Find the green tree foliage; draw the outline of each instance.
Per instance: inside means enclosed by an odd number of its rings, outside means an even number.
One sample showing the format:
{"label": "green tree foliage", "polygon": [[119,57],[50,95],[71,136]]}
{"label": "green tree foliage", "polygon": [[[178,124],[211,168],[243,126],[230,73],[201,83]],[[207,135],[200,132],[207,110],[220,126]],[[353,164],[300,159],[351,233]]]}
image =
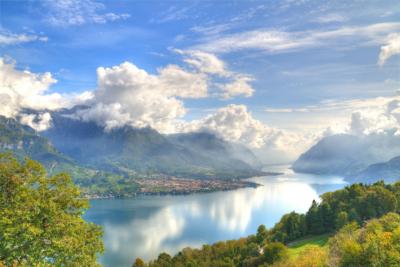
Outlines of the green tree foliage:
{"label": "green tree foliage", "polygon": [[331,266],[391,266],[400,266],[400,215],[393,213],[389,213],[379,219],[374,219],[368,222],[364,227],[360,228],[354,223],[346,226],[337,233],[335,237],[330,240],[329,245],[329,259]]}
{"label": "green tree foliage", "polygon": [[266,239],[268,235],[268,231],[265,226],[266,225],[260,225],[257,230],[256,236],[256,240],[258,244],[262,244]]}
{"label": "green tree foliage", "polygon": [[305,216],[294,212],[284,215],[281,219],[269,232],[269,237],[271,241],[278,241],[286,243],[304,236],[333,232],[339,229],[346,224],[353,221],[360,225],[369,219],[379,217],[389,212],[400,212],[400,182],[390,185],[386,185],[381,181],[371,185],[355,184],[333,192],[329,192],[322,195],[320,204],[314,201]]}
{"label": "green tree foliage", "polygon": [[152,267],[171,266],[197,266],[203,267],[210,266],[258,266],[253,264],[256,262],[261,264],[263,261],[262,255],[260,253],[260,247],[257,242],[253,242],[246,238],[243,238],[238,240],[232,240],[224,242],[218,242],[212,245],[205,245],[200,249],[185,248],[172,258],[168,255],[164,253],[160,254],[156,260],[150,262],[148,266]]}
{"label": "green tree foliage", "polygon": [[19,266],[96,266],[96,255],[103,252],[102,231],[100,227],[84,221],[81,216],[88,207],[88,201],[81,199],[79,190],[74,186],[68,174],[60,174],[48,177],[43,166],[37,162],[28,159],[23,163],[19,162],[9,154],[0,154],[0,261],[9,266],[15,264]]}
{"label": "green tree foliage", "polygon": [[285,243],[295,239],[297,239],[305,235],[307,231],[305,217],[305,215],[296,213],[297,212],[293,212],[284,215],[281,219],[274,227],[270,232],[272,241],[273,240]]}
{"label": "green tree foliage", "polygon": [[278,261],[283,260],[288,258],[288,248],[283,244],[279,242],[274,242],[267,244],[263,249],[263,254],[264,262],[268,264],[271,264]]}
{"label": "green tree foliage", "polygon": [[320,234],[324,232],[324,221],[322,215],[322,211],[314,199],[312,203],[312,204],[306,215],[307,230],[309,234]]}
{"label": "green tree foliage", "polygon": [[342,211],[338,213],[336,217],[335,226],[336,229],[340,229],[341,228],[349,222],[349,220],[348,215],[346,211]]}

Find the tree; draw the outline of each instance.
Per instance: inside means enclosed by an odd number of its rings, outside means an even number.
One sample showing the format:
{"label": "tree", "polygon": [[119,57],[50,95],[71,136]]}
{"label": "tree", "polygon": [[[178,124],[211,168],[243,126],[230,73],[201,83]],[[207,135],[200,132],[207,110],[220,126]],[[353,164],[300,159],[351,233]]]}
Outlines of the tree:
{"label": "tree", "polygon": [[349,220],[348,221],[348,216],[347,212],[343,211],[342,211],[340,212],[339,212],[336,219],[335,228],[338,229],[342,228],[343,226],[347,224]]}
{"label": "tree", "polygon": [[268,235],[268,232],[265,226],[266,225],[260,225],[257,230],[256,239],[258,244],[262,244],[264,242]]}
{"label": "tree", "polygon": [[288,248],[283,244],[279,242],[272,242],[268,244],[263,248],[263,253],[264,261],[268,264],[272,264],[275,262],[288,258]]}
{"label": "tree", "polygon": [[140,258],[136,258],[136,259],[133,265],[131,266],[134,267],[144,267],[145,265],[144,261]]}
{"label": "tree", "polygon": [[314,199],[310,208],[306,214],[306,220],[308,233],[313,234],[319,234],[324,232],[324,228],[323,221],[321,213],[321,211],[318,206],[317,202]]}
{"label": "tree", "polygon": [[306,226],[305,217],[303,214],[299,214],[295,212],[291,212],[282,216],[281,220],[275,225],[271,231],[271,238],[273,241],[277,241],[285,243],[294,240],[303,236],[306,234]]}
{"label": "tree", "polygon": [[358,228],[357,224],[353,223],[342,228],[329,242],[329,260],[332,266],[394,266],[400,266],[400,215],[393,213],[389,213],[379,219],[370,220],[363,228]]}
{"label": "tree", "polygon": [[81,216],[88,207],[88,201],[81,198],[78,188],[74,186],[69,175],[62,173],[48,178],[44,167],[39,163],[29,159],[22,163],[18,162],[11,154],[0,154],[0,262],[4,262],[7,266],[15,264],[19,266],[62,266],[66,264],[73,266],[97,266],[96,260],[98,253],[103,253],[102,232],[100,227],[84,221]]}

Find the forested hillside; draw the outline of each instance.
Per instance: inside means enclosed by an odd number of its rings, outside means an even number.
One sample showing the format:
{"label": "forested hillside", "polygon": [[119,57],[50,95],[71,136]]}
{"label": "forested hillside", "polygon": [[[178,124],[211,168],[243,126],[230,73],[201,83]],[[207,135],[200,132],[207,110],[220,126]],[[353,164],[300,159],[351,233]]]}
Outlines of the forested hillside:
{"label": "forested hillside", "polygon": [[[146,264],[140,259],[136,260],[133,266],[149,266],[153,267],[164,266],[400,266],[400,215],[400,182],[393,184],[386,184],[379,182],[372,185],[354,184],[338,191],[322,194],[320,203],[313,201],[307,213],[301,214],[294,212],[284,215],[281,219],[273,228],[268,230],[262,224],[258,229],[257,233],[246,238],[216,243],[212,245],[203,245],[202,249],[185,248],[173,257],[165,253],[160,254],[158,258]],[[293,241],[306,237],[323,234],[335,234],[324,248],[312,247],[304,251],[295,257],[291,256],[290,250],[287,246]]]}

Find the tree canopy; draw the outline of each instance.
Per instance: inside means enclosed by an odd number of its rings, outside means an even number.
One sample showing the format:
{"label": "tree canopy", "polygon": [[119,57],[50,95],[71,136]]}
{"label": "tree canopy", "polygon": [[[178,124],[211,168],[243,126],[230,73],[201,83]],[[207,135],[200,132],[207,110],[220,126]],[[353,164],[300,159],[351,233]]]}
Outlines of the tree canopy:
{"label": "tree canopy", "polygon": [[82,215],[88,207],[88,201],[80,197],[80,192],[74,184],[68,174],[63,173],[48,177],[44,168],[41,164],[30,159],[20,162],[10,154],[0,154],[0,264],[8,266],[16,265],[21,266],[97,266],[96,260],[98,254],[103,252],[102,233],[101,227],[83,220]]}

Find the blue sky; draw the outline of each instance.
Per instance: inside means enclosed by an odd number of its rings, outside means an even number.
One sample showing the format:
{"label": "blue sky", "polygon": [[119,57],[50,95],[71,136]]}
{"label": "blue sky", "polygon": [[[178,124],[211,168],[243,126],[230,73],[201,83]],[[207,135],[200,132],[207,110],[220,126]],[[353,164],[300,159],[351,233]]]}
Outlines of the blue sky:
{"label": "blue sky", "polygon": [[[1,17],[0,46],[2,57],[14,59],[16,69],[39,73],[50,72],[58,82],[51,85],[46,93],[80,93],[86,91],[95,91],[98,86],[97,68],[117,66],[127,61],[155,76],[160,69],[172,64],[183,67],[185,51],[200,51],[214,55],[225,64],[225,68],[236,75],[230,78],[248,76],[247,84],[254,90],[252,94],[238,93],[228,99],[214,96],[181,98],[186,111],[182,119],[189,121],[202,118],[212,112],[232,104],[245,106],[255,119],[271,127],[288,131],[298,132],[303,129],[322,130],[337,118],[338,124],[350,118],[351,108],[340,103],[375,99],[379,97],[395,97],[400,85],[400,63],[397,46],[400,30],[400,1],[308,1],[304,0],[276,1],[103,1],[85,0],[39,1],[12,1],[2,0],[0,4]],[[228,77],[224,74],[215,78],[215,83],[209,86],[209,91],[218,90],[211,88]],[[391,52],[378,62],[384,46],[390,46]],[[327,104],[336,107],[328,110]]]}

